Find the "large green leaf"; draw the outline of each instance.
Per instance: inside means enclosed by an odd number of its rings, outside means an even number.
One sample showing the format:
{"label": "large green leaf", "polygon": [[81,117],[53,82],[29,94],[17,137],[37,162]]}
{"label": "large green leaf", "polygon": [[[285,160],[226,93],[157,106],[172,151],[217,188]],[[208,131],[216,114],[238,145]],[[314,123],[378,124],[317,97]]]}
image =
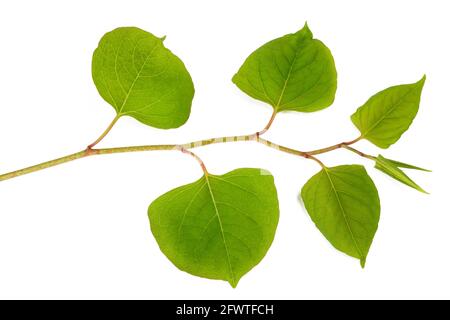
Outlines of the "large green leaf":
{"label": "large green leaf", "polygon": [[92,66],[92,74],[94,82],[101,96],[114,107],[118,116],[130,116],[147,125],[165,129],[178,127],[185,123],[189,117],[194,91],[192,80],[182,61],[163,45],[163,39],[157,37],[150,33],[134,27],[122,27],[114,30],[104,35],[93,55]]}
{"label": "large green leaf", "polygon": [[381,155],[378,155],[375,162],[375,168],[381,171],[395,179],[421,192],[428,193],[418,185],[403,172],[399,167],[401,167],[420,170],[427,171],[427,170],[417,167],[400,162],[395,161],[385,158]]}
{"label": "large green leaf", "polygon": [[272,176],[266,171],[259,169],[250,169],[246,168],[232,171],[224,175],[205,175],[196,182],[177,188],[161,196],[150,205],[148,212],[152,231],[161,250],[178,268],[191,274],[205,278],[227,280],[234,288],[242,276],[260,262],[265,255],[273,241],[279,217],[279,210],[276,190]]}
{"label": "large green leaf", "polygon": [[321,232],[335,248],[353,257],[360,259],[361,266],[364,267],[367,255],[377,229],[380,216],[380,202],[376,187],[362,165],[345,165],[329,168],[325,168],[311,178],[302,188],[301,195],[306,208],[311,218]]}
{"label": "large green leaf", "polygon": [[361,133],[361,136],[381,148],[386,148],[395,143],[410,126],[418,111],[419,107],[422,89],[427,78],[424,76],[421,80],[416,83],[390,87],[378,93],[373,96],[350,117],[352,121]]}
{"label": "large green leaf", "polygon": [[303,29],[293,34],[289,34],[271,41],[259,48],[250,55],[233,78],[233,82],[243,91],[254,98],[270,104],[277,111],[290,110],[304,112],[310,112],[324,109],[333,103],[337,86],[337,73],[331,52],[321,41],[314,39],[310,30],[306,24]]}

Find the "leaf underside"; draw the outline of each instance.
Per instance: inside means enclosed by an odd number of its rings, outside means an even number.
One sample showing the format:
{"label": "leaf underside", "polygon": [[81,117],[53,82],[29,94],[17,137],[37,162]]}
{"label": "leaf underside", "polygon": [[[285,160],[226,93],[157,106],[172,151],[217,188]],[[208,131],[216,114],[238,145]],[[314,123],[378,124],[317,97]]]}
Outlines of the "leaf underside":
{"label": "leaf underside", "polygon": [[421,80],[416,83],[396,86],[388,88],[378,93],[373,96],[351,116],[351,120],[361,133],[361,137],[366,139],[381,148],[386,148],[395,143],[410,126],[418,111],[419,107],[422,90],[426,79],[425,75]]}
{"label": "leaf underside", "polygon": [[235,170],[223,175],[205,175],[196,182],[177,188],[161,196],[150,205],[148,211],[152,232],[161,250],[176,267],[193,275],[207,278],[225,280],[235,287],[242,276],[249,271],[262,260],[269,248],[274,238],[279,216],[279,209],[276,189],[271,175],[266,171],[259,169],[250,169],[246,168]]}
{"label": "leaf underside", "polygon": [[329,168],[325,168],[311,178],[302,188],[301,195],[307,211],[313,221],[324,236],[336,249],[360,260],[362,268],[364,267],[369,250],[378,226],[380,215],[380,203],[376,187],[362,165],[345,165]]}
{"label": "leaf underside", "polygon": [[232,80],[242,91],[254,98],[270,104],[276,112],[289,110],[293,111],[308,112],[318,111],[327,107],[333,103],[337,86],[337,73],[331,52],[321,41],[314,39],[310,29],[306,26],[295,34],[289,34],[266,43],[251,54],[234,76]]}
{"label": "leaf underside", "polygon": [[192,80],[183,62],[168,49],[164,47],[163,40],[143,30],[133,27],[122,27],[105,34],[100,41],[98,46],[93,55],[92,66],[92,76],[95,84],[100,94],[116,111],[118,116],[130,116],[149,126],[166,129],[179,127],[186,122],[189,117],[194,93],[194,88]]}

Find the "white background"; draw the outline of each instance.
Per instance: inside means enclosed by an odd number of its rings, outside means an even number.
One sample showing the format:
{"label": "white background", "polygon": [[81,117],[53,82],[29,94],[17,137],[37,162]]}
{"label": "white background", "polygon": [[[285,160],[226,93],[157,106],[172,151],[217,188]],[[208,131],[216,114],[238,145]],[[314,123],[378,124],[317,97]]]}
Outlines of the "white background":
{"label": "white background", "polygon": [[[272,109],[237,90],[230,80],[248,54],[268,40],[296,31],[308,22],[315,36],[325,42],[334,55],[339,75],[338,90],[334,106],[314,114],[280,113],[266,138],[304,151],[356,138],[358,134],[348,117],[374,93],[391,85],[418,81],[425,72],[428,76],[419,113],[409,131],[383,155],[433,169],[433,173],[410,172],[412,177],[432,194],[427,196],[398,183],[374,169],[373,164],[343,150],[320,157],[328,165],[364,163],[378,187],[382,203],[381,221],[364,270],[359,267],[359,262],[334,250],[316,228],[297,199],[300,188],[319,168],[315,163],[251,143],[207,146],[197,150],[211,173],[222,174],[238,167],[263,167],[274,173],[279,194],[281,216],[275,240],[265,259],[241,280],[236,290],[224,282],[198,278],[177,270],[159,250],[150,232],[146,210],[151,201],[166,191],[199,178],[201,171],[194,159],[180,153],[169,151],[91,157],[0,183],[0,298],[146,298],[161,299],[288,298],[450,298],[450,219],[448,182],[449,56],[449,36],[448,1],[242,1],[49,1],[4,1],[0,6],[0,172],[6,172],[81,150],[99,135],[114,117],[114,109],[100,98],[91,79],[90,66],[92,53],[103,33],[120,26],[137,26],[160,36],[167,35],[166,45],[184,61],[194,80],[196,91],[190,121],[180,129],[165,131],[147,127],[130,118],[122,118],[101,146],[112,146],[181,142],[223,135],[252,133],[266,125]],[[377,148],[364,141],[356,146],[367,153],[377,154]]]}

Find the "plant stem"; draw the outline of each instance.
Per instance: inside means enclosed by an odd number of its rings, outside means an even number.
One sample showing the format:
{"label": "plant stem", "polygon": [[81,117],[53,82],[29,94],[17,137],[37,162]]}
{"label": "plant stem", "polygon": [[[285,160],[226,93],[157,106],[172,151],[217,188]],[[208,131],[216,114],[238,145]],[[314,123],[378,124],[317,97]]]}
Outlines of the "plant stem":
{"label": "plant stem", "polygon": [[317,162],[320,166],[325,167],[325,165],[318,159],[309,153],[294,149],[280,145],[274,143],[268,140],[261,138],[258,136],[256,141],[265,145],[280,151],[292,154],[303,157],[307,159],[311,159]]}
{"label": "plant stem", "polygon": [[200,140],[179,145],[175,144],[133,146],[109,148],[97,149],[88,148],[79,152],[75,153],[56,159],[4,174],[0,175],[0,181],[2,181],[44,169],[92,155],[98,155],[120,153],[165,150],[179,150],[194,156],[201,165],[205,172],[206,169],[198,156],[187,150],[212,144],[220,143],[244,141],[254,141],[283,152],[303,157],[307,159],[312,159],[324,167],[323,163],[313,156],[316,154],[327,152],[322,150],[329,149],[329,151],[334,150],[329,148],[319,149],[320,152],[305,152],[280,145],[260,137],[256,134],[252,134],[250,135],[246,135],[232,136]]}
{"label": "plant stem", "polygon": [[344,142],[334,145],[328,147],[315,150],[306,152],[307,153],[310,155],[316,155],[328,152],[351,145],[357,142],[362,139],[362,136],[359,137],[353,140],[346,142]]}
{"label": "plant stem", "polygon": [[41,170],[61,164],[68,162],[85,157],[88,155],[86,151],[82,151],[76,153],[65,156],[60,158],[45,162],[32,166],[26,168],[11,172],[6,174],[0,175],[0,181],[6,180],[12,178],[30,173]]}
{"label": "plant stem", "polygon": [[[299,156],[316,161],[320,166],[325,167],[323,163],[313,155],[320,154],[344,147],[363,156],[363,153],[349,147],[348,146],[360,140],[361,137],[351,141],[342,143],[328,147],[308,152],[297,150],[276,144],[260,137],[262,135],[269,130],[276,116],[276,110],[274,110],[267,124],[264,129],[254,134],[222,137],[195,141],[179,145],[175,144],[159,145],[153,145],[133,146],[109,148],[93,149],[111,130],[121,116],[117,115],[102,134],[84,150],[56,159],[48,161],[32,166],[0,175],[0,181],[7,180],[19,176],[38,171],[61,164],[89,156],[96,155],[119,153],[164,150],[177,150],[190,155],[198,161],[205,174],[209,174],[202,160],[196,154],[188,150],[195,148],[212,144],[220,143],[244,141],[254,141],[283,152]],[[372,156],[364,155],[369,158]]]}
{"label": "plant stem", "polygon": [[266,126],[265,125],[264,129],[256,133],[257,136],[261,136],[262,135],[266,132],[268,131],[272,124],[275,118],[277,113],[275,109],[274,109],[270,119]]}
{"label": "plant stem", "polygon": [[202,170],[207,177],[208,173],[208,172],[204,163],[199,156],[198,156],[193,152],[189,150],[182,147],[181,146],[180,151],[193,157],[200,165],[202,169]]}
{"label": "plant stem", "polygon": [[120,116],[121,115],[116,115],[116,116],[110,124],[102,134],[92,143],[86,148],[91,149],[99,143],[111,130],[117,121],[119,120]]}
{"label": "plant stem", "polygon": [[358,150],[347,145],[345,145],[342,147],[357,154],[362,157],[370,159],[376,161],[376,157],[366,154]]}

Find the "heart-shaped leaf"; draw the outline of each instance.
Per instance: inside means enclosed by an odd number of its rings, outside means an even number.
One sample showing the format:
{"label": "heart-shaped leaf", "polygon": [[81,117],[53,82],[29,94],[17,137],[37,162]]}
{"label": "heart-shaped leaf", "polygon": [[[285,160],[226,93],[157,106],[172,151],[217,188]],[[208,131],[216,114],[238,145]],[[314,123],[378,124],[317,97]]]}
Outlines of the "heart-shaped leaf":
{"label": "heart-shaped leaf", "polygon": [[276,190],[272,176],[266,170],[245,168],[235,170],[223,175],[205,175],[196,182],[177,188],[161,196],[150,205],[148,211],[152,232],[162,252],[180,269],[194,275],[207,278],[227,280],[234,288],[242,276],[250,270],[262,260],[273,241],[279,217],[279,210]]}
{"label": "heart-shaped leaf", "polygon": [[364,267],[369,250],[378,226],[380,215],[380,202],[377,189],[362,165],[345,165],[328,168],[324,168],[307,182],[302,189],[301,194],[304,204],[311,218],[321,232],[335,248],[353,257],[360,259],[361,266]]}
{"label": "heart-shaped leaf", "polygon": [[401,167],[420,170],[424,171],[428,171],[428,170],[413,166],[403,163],[387,159],[380,155],[377,156],[375,164],[375,168],[381,171],[395,179],[421,192],[428,193],[418,185],[405,174],[399,167]]}
{"label": "heart-shaped leaf", "polygon": [[331,52],[321,41],[314,39],[310,30],[306,24],[303,29],[293,34],[289,34],[271,41],[259,48],[250,55],[233,78],[233,82],[243,91],[254,98],[270,104],[276,112],[288,110],[304,112],[310,112],[324,109],[333,103],[337,86],[337,73]]}
{"label": "heart-shaped leaf", "polygon": [[361,137],[366,139],[381,148],[387,148],[396,142],[409,127],[417,114],[419,107],[422,89],[427,78],[424,76],[421,80],[416,83],[390,87],[378,93],[373,96],[350,117],[352,121],[361,133]]}
{"label": "heart-shaped leaf", "polygon": [[194,88],[192,80],[182,61],[163,45],[163,40],[143,30],[133,27],[122,27],[114,30],[104,35],[93,55],[92,66],[92,74],[94,82],[100,94],[116,111],[118,116],[130,116],[147,125],[165,129],[178,127],[185,123],[189,117],[194,93]]}

